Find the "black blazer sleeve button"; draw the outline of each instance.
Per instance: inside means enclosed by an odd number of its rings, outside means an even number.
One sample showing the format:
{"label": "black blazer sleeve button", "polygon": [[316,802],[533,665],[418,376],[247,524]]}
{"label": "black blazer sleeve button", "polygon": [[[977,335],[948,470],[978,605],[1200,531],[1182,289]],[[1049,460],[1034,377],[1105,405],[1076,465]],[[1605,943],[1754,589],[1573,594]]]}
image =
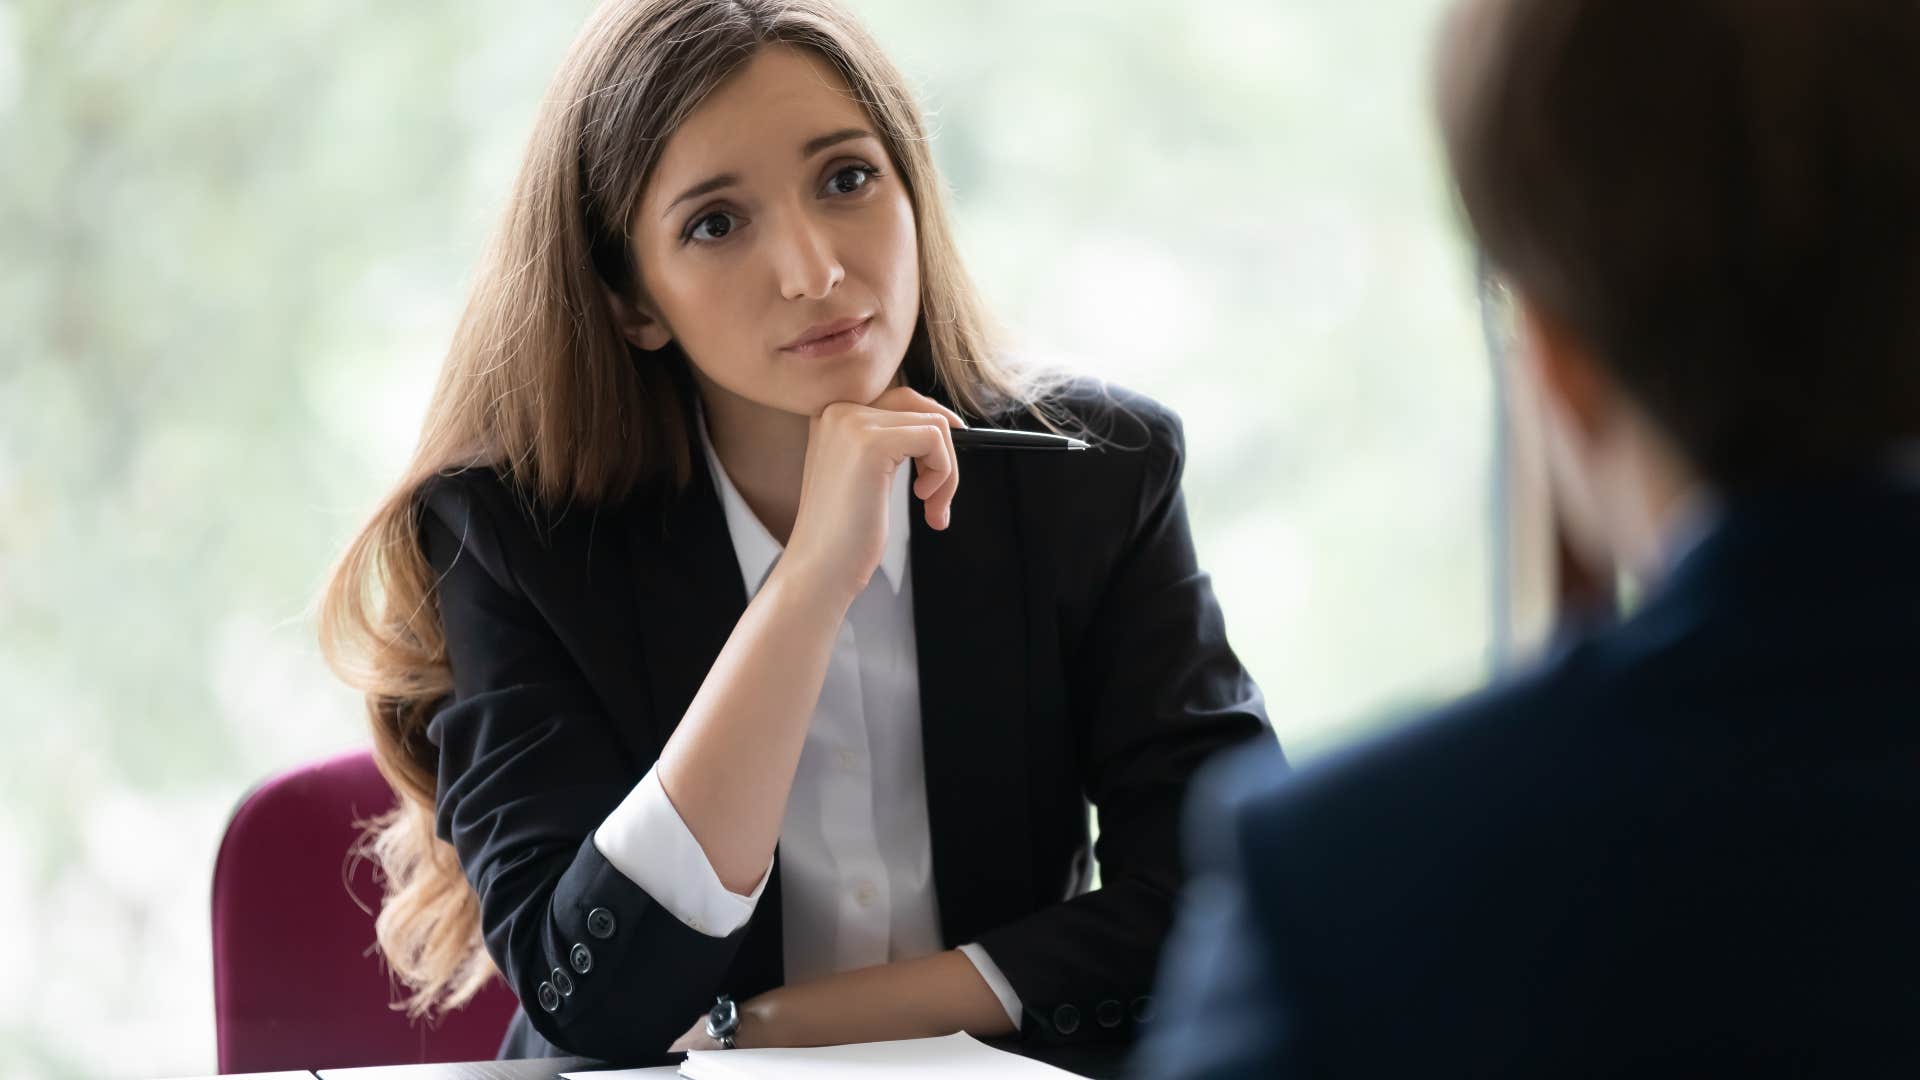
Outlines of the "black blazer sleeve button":
{"label": "black blazer sleeve button", "polygon": [[591,971],[593,964],[593,956],[591,950],[583,943],[577,943],[572,946],[569,956],[569,961],[575,972],[581,975],[585,975]]}
{"label": "black blazer sleeve button", "polygon": [[561,996],[552,982],[542,982],[537,989],[537,998],[540,1005],[544,1010],[550,1013],[557,1012],[561,1004]]}
{"label": "black blazer sleeve button", "polygon": [[1061,1036],[1069,1036],[1078,1031],[1080,1024],[1080,1013],[1077,1007],[1071,1004],[1062,1004],[1055,1009],[1053,1015],[1053,1025]]}
{"label": "black blazer sleeve button", "polygon": [[596,939],[605,940],[613,936],[617,928],[617,922],[612,912],[605,907],[591,909],[587,917],[586,925],[589,933]]}
{"label": "black blazer sleeve button", "polygon": [[574,991],[574,985],[572,980],[565,970],[557,967],[552,970],[550,977],[551,982],[562,998],[570,997]]}
{"label": "black blazer sleeve button", "polygon": [[1096,1018],[1100,1027],[1109,1029],[1118,1027],[1124,1018],[1125,1011],[1121,1001],[1110,999],[1100,1003],[1096,1012]]}
{"label": "black blazer sleeve button", "polygon": [[1134,998],[1131,1008],[1132,1015],[1135,1022],[1143,1024],[1149,1022],[1154,1014],[1154,1004],[1151,995]]}

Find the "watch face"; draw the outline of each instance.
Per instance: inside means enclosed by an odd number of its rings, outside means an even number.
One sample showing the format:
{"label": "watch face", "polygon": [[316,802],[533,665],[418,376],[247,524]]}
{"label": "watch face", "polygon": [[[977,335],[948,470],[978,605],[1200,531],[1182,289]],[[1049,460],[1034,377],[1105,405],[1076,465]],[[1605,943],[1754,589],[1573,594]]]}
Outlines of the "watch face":
{"label": "watch face", "polygon": [[736,1003],[730,998],[722,997],[710,1011],[707,1021],[707,1033],[710,1038],[717,1038],[731,1034],[737,1027],[738,1014]]}

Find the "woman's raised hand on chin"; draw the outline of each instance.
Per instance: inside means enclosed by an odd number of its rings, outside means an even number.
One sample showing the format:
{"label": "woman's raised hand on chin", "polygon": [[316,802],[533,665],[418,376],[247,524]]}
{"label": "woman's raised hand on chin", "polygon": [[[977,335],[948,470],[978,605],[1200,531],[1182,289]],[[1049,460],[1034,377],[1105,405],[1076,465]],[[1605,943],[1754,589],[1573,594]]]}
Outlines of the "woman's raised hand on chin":
{"label": "woman's raised hand on chin", "polygon": [[966,425],[956,413],[908,387],[894,387],[869,404],[835,403],[811,421],[799,509],[780,569],[848,602],[864,588],[879,565],[887,541],[888,503],[896,470],[911,461],[918,467],[913,491],[924,501],[927,523],[936,530],[947,528],[960,475],[951,430]]}

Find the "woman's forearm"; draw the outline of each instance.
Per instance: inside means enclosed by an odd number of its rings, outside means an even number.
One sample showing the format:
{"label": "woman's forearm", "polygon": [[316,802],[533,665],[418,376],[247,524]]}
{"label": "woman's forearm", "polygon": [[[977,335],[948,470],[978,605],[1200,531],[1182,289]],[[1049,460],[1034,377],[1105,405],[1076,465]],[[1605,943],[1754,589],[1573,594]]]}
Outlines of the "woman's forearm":
{"label": "woman's forearm", "polygon": [[666,795],[701,847],[724,887],[738,894],[750,892],[765,873],[777,843],[802,745],[822,688],[831,653],[851,598],[815,588],[811,579],[798,573],[784,574],[778,565],[745,611],[657,762],[657,776]]}
{"label": "woman's forearm", "polygon": [[798,509],[784,551],[738,623],[656,763],[661,788],[700,846],[723,886],[736,894],[750,892],[763,877],[775,849],[805,737],[846,612],[876,570],[885,548],[895,476],[912,459],[917,493],[926,503],[930,525],[943,529],[958,475],[949,429],[962,421],[938,402],[900,386],[865,405],[837,401],[809,421]]}
{"label": "woman's forearm", "polygon": [[958,950],[948,950],[928,957],[853,970],[770,991],[742,1005],[741,1046],[791,1046],[825,1045],[938,1036],[963,1031],[982,1038],[1011,1034],[1015,1028],[999,1000],[970,960]]}

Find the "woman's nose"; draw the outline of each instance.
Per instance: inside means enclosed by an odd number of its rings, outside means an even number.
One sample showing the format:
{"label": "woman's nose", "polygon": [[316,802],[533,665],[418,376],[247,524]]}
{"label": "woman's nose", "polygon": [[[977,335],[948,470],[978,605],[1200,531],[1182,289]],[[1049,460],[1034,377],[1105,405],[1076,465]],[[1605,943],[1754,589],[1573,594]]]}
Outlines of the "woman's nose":
{"label": "woman's nose", "polygon": [[791,300],[824,299],[844,279],[845,271],[822,227],[804,214],[795,214],[788,217],[789,224],[781,232],[776,245],[776,273],[783,298]]}

